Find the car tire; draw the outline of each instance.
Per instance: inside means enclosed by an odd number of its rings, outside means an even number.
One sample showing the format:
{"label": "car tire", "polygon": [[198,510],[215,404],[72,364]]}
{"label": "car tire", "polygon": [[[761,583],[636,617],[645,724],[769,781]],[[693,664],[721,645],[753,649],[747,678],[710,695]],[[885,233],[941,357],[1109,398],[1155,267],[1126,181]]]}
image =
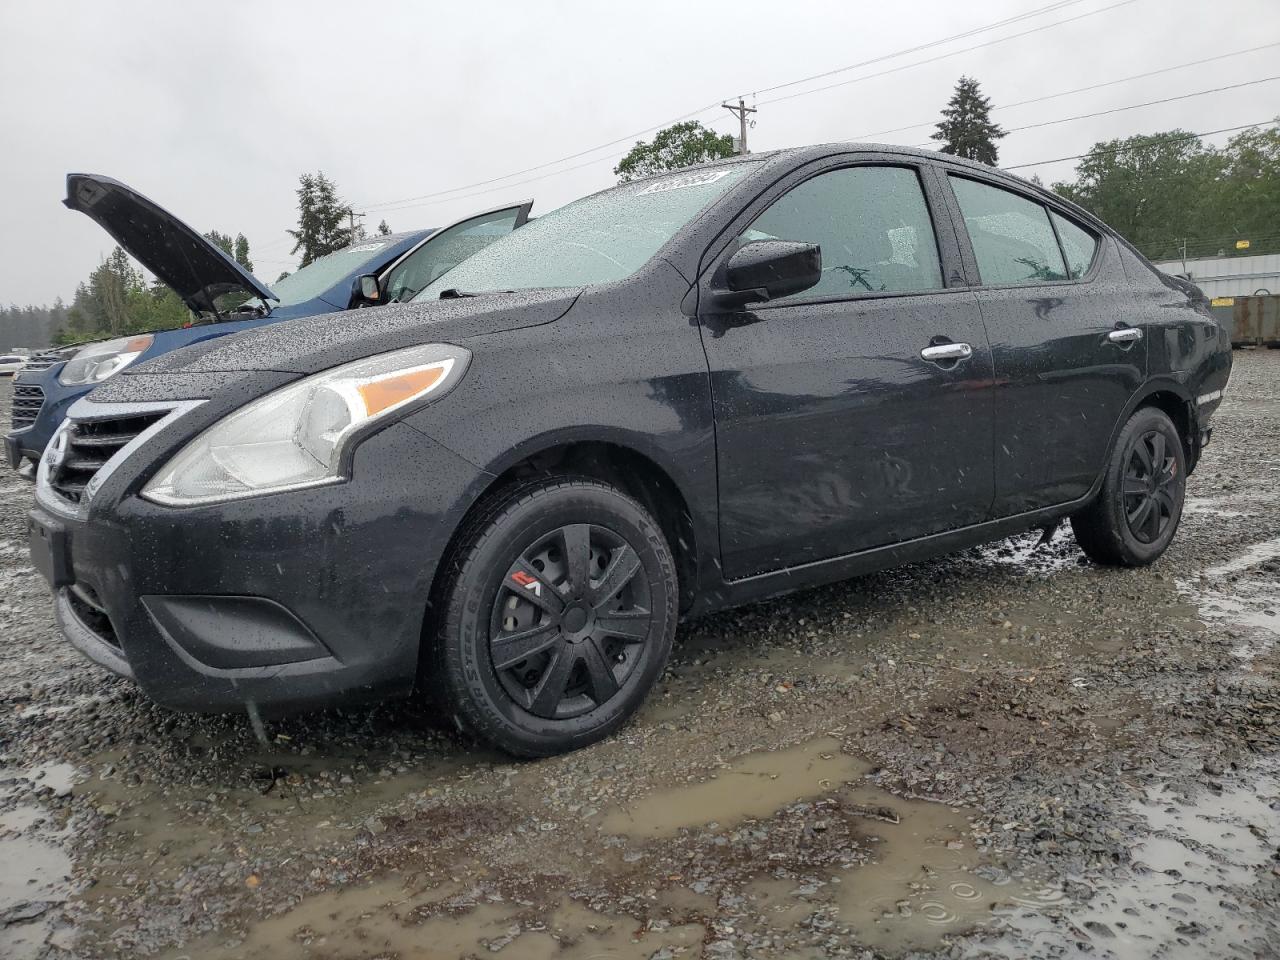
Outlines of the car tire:
{"label": "car tire", "polygon": [[664,669],[671,649],[677,618],[678,589],[675,561],[660,527],[637,501],[612,486],[593,479],[568,477],[521,485],[493,498],[466,526],[442,568],[446,574],[430,646],[426,680],[460,728],[515,756],[540,758],[576,749],[611,735],[635,712]]}
{"label": "car tire", "polygon": [[1135,567],[1150,564],[1164,553],[1176,532],[1183,508],[1186,477],[1186,457],[1179,433],[1167,414],[1153,406],[1137,409],[1122,429],[1106,468],[1101,491],[1088,507],[1070,518],[1078,543],[1090,559],[1102,565]]}

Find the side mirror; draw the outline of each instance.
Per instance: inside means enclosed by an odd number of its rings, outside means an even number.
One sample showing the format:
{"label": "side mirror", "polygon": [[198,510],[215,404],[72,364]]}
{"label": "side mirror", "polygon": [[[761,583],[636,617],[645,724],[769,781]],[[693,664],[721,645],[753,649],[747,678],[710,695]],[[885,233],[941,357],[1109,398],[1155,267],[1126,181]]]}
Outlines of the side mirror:
{"label": "side mirror", "polygon": [[760,240],[746,244],[731,256],[724,268],[723,289],[714,291],[716,300],[723,305],[739,305],[756,301],[765,301],[798,293],[817,284],[822,277],[822,261],[820,248],[817,244],[779,240]]}
{"label": "side mirror", "polygon": [[366,305],[375,305],[382,302],[382,295],[378,279],[375,275],[360,275],[353,283],[352,299],[354,303]]}

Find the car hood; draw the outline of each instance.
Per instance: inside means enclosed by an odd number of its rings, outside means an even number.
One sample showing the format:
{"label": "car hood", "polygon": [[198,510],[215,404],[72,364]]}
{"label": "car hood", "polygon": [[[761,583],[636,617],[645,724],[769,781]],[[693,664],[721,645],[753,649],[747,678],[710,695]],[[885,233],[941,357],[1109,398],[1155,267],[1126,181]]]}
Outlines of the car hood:
{"label": "car hood", "polygon": [[198,398],[246,380],[276,381],[276,377],[261,378],[264,373],[287,374],[286,381],[379,353],[432,342],[458,343],[506,330],[551,323],[565,314],[579,295],[579,289],[557,289],[408,303],[331,314],[269,325],[176,350],[121,372],[95,389],[93,399],[100,402]]}
{"label": "car hood", "polygon": [[63,205],[87,215],[107,231],[124,249],[162,282],[174,290],[194,312],[214,312],[213,299],[224,292],[245,291],[264,300],[277,298],[270,289],[209,240],[157,204],[116,180],[98,175],[75,173],[67,175],[67,195]]}

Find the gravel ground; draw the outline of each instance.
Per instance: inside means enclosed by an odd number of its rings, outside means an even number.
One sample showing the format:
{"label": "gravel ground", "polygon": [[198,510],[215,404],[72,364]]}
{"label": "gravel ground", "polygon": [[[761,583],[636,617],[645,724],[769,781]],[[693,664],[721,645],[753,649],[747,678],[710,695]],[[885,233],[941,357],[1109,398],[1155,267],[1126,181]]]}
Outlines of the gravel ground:
{"label": "gravel ground", "polygon": [[609,741],[567,757],[519,764],[455,739],[424,707],[406,702],[272,722],[260,743],[246,717],[196,717],[165,712],[74,654],[54,632],[47,588],[26,562],[24,517],[32,487],[9,472],[0,479],[0,832],[0,957],[228,957],[232,958],[677,957],[1273,957],[1280,953],[1280,656],[1280,352],[1240,352],[1213,443],[1189,485],[1189,505],[1173,549],[1148,570],[1108,571],[1085,563],[1067,529],[1041,548],[1032,535],[688,623],[680,630],[671,667],[638,719]]}

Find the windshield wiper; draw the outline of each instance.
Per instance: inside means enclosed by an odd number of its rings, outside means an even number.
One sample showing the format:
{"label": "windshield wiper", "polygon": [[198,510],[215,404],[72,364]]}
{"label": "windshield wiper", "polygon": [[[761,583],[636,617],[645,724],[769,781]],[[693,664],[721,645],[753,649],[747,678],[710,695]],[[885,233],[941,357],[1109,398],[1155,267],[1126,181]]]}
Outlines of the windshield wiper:
{"label": "windshield wiper", "polygon": [[482,295],[501,294],[512,294],[516,292],[514,289],[503,289],[487,290],[475,292],[458,290],[457,288],[447,288],[439,293],[439,299],[471,298]]}

